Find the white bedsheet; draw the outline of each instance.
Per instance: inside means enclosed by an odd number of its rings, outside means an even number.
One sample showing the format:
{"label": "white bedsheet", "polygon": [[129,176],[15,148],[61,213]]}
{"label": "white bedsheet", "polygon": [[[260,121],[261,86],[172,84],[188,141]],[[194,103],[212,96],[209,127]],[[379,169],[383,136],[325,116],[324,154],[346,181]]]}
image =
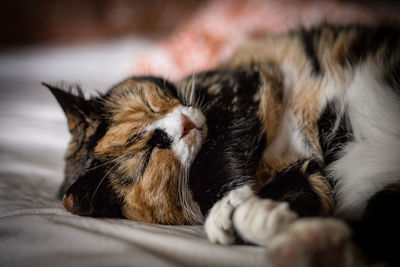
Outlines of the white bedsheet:
{"label": "white bedsheet", "polygon": [[43,81],[50,82],[64,80],[71,82],[79,82],[85,89],[102,91],[128,75],[134,58],[142,53],[149,44],[147,41],[129,38],[103,44],[72,47],[20,49],[0,52],[0,266],[265,266],[267,263],[263,249],[255,246],[220,246],[208,243],[202,226],[169,226],[145,224],[121,219],[99,219],[75,216],[65,211],[55,194],[63,178],[63,155],[69,137],[64,116],[50,92],[39,84]]}

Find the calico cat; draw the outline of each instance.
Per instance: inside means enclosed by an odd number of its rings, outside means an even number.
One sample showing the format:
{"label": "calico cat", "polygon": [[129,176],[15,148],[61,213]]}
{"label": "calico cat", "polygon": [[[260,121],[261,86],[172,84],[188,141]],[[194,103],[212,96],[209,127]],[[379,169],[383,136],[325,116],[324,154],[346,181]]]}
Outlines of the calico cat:
{"label": "calico cat", "polygon": [[[249,42],[238,49],[230,59],[214,70],[197,73],[181,81],[171,82],[161,78],[146,76],[129,78],[113,87],[105,94],[86,99],[79,88],[73,93],[47,84],[65,112],[72,137],[66,155],[65,179],[59,192],[66,210],[78,215],[122,217],[143,222],[167,224],[204,224],[207,234],[212,243],[231,244],[238,241],[268,246],[271,261],[278,266],[305,264],[340,266],[353,266],[358,260],[353,241],[373,261],[396,261],[395,247],[390,242],[399,240],[400,168],[400,36],[396,28],[377,28],[356,26],[342,27],[324,25],[310,30],[304,29]],[[347,224],[337,219],[323,219],[329,215],[345,219]],[[351,242],[349,226],[353,230]]]}

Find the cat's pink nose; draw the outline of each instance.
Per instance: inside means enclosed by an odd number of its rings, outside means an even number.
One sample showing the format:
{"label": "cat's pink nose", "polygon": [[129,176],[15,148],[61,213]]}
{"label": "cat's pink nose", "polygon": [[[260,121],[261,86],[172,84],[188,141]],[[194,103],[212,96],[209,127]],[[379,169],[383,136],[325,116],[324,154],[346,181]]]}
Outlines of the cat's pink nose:
{"label": "cat's pink nose", "polygon": [[185,115],[182,114],[182,121],[183,119],[182,126],[182,133],[181,137],[183,137],[191,131],[189,130],[191,130],[196,127],[192,121]]}

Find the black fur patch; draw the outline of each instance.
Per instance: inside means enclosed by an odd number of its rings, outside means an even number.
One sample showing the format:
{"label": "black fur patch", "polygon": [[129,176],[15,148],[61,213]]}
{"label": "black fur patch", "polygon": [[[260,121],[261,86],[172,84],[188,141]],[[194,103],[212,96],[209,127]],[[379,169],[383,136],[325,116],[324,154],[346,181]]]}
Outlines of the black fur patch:
{"label": "black fur patch", "polygon": [[398,49],[399,43],[399,30],[393,27],[386,27],[372,28],[358,27],[359,31],[355,40],[353,41],[348,49],[349,57],[349,64],[356,65],[365,60],[367,56],[375,53],[385,45],[387,53],[383,56],[385,61],[390,60],[393,55],[391,52],[393,51],[393,53]]}
{"label": "black fur patch", "polygon": [[197,74],[201,81],[213,80],[220,84],[221,94],[212,97],[206,94],[208,88],[207,84],[196,84],[196,89],[204,94],[205,108],[205,114],[207,118],[208,135],[191,167],[189,185],[195,200],[200,206],[202,213],[206,214],[213,204],[221,198],[228,191],[244,183],[253,177],[262,152],[265,146],[265,137],[262,133],[262,127],[257,115],[259,102],[254,102],[253,97],[259,90],[260,82],[259,72],[239,69],[229,70],[230,69]]}
{"label": "black fur patch", "polygon": [[323,72],[321,66],[316,49],[314,45],[314,42],[320,38],[320,33],[321,35],[320,29],[313,29],[309,31],[305,31],[304,28],[300,33],[301,40],[302,40],[305,53],[311,63],[312,69],[312,74],[315,75],[319,75],[323,74]]}
{"label": "black fur patch", "polygon": [[100,124],[96,129],[94,134],[91,136],[87,136],[87,129],[89,126],[86,122],[82,125],[83,129],[76,133],[72,133],[73,137],[73,142],[78,142],[78,148],[73,154],[66,158],[65,178],[61,187],[58,193],[58,197],[61,199],[64,195],[69,187],[78,179],[81,173],[85,172],[88,166],[92,164],[92,156],[91,154],[94,148],[97,144],[100,139],[104,136],[108,129],[108,121],[102,120]]}
{"label": "black fur patch", "polygon": [[263,198],[266,198],[278,201],[287,201],[293,211],[297,212],[299,216],[318,216],[321,208],[319,196],[314,192],[307,178],[312,174],[316,173],[321,168],[317,162],[310,161],[305,172],[301,171],[304,161],[301,161],[287,167],[276,175],[277,176],[268,184],[259,191],[257,195]]}
{"label": "black fur patch", "polygon": [[[337,152],[339,152],[343,145],[353,140],[351,127],[350,123],[347,118],[346,114],[344,114],[340,117],[338,117],[340,111],[337,110],[335,102],[329,102],[326,106],[324,111],[318,121],[319,140],[322,150],[324,157],[324,161],[325,165],[332,163],[336,158]],[[336,132],[334,130],[336,126]]]}
{"label": "black fur patch", "polygon": [[170,148],[173,140],[169,137],[167,133],[160,129],[155,129],[151,138],[148,142],[148,146],[153,147],[157,147],[163,149]]}
{"label": "black fur patch", "polygon": [[369,260],[374,262],[379,261],[387,261],[394,266],[400,266],[400,259],[398,253],[398,243],[400,239],[400,214],[398,210],[400,206],[400,184],[396,185],[390,185],[386,187],[381,191],[376,194],[369,200],[363,217],[361,221],[353,222],[349,223],[352,224],[354,240],[359,247],[368,255]]}
{"label": "black fur patch", "polygon": [[398,59],[398,62],[389,68],[390,69],[386,71],[383,76],[383,82],[387,84],[390,88],[392,88],[394,92],[397,97],[400,97],[400,59]]}
{"label": "black fur patch", "polygon": [[107,166],[98,161],[94,160],[90,166],[90,171],[84,172],[68,190],[65,194],[68,196],[72,194],[73,197],[74,209],[78,214],[96,217],[123,217],[121,210],[122,200],[118,198],[112,189],[106,176],[107,170]]}
{"label": "black fur patch", "polygon": [[130,137],[129,137],[127,141],[127,145],[130,145],[134,143],[139,141],[140,140],[144,133],[144,131],[143,131],[136,133]]}

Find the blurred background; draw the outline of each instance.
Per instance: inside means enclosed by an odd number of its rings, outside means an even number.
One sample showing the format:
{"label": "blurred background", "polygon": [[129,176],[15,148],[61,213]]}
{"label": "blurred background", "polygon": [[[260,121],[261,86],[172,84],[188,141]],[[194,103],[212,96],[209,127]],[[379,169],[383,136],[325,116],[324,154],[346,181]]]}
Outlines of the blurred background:
{"label": "blurred background", "polygon": [[[357,1],[285,0],[168,0],[68,0],[4,0],[0,10],[0,72],[8,67],[3,65],[12,59],[8,55],[15,55],[16,51],[36,49],[41,46],[42,51],[61,47],[76,48],[80,46],[94,51],[101,45],[118,45],[100,53],[99,58],[118,50],[113,58],[126,57],[127,61],[119,64],[129,64],[124,74],[155,74],[174,79],[198,70],[212,68],[231,54],[235,47],[246,39],[253,38],[273,32],[280,32],[301,26],[310,27],[322,22],[329,22],[339,24],[355,23],[372,24],[391,24],[400,22],[400,8],[396,1],[372,0]],[[33,66],[21,66],[25,73],[32,71],[32,75],[36,75],[38,70],[34,70]],[[59,64],[67,63],[75,57],[60,58]],[[83,51],[84,55],[75,59],[81,62],[90,54]],[[98,62],[94,65],[118,63],[114,61],[108,62]],[[62,70],[49,67],[48,71]],[[87,75],[98,75],[90,71]],[[56,79],[63,78],[55,75]],[[69,79],[67,74],[64,79]],[[41,67],[46,68],[47,64]]]}
{"label": "blurred background", "polygon": [[122,0],[28,0],[16,0],[12,1],[2,1],[0,21],[1,32],[0,41],[2,45],[61,44],[83,43],[94,42],[131,34],[150,36],[162,36],[167,34],[183,20],[188,18],[199,6],[204,5],[206,1],[189,0],[185,1],[173,0],[166,1],[156,0],[134,1]]}
{"label": "blurred background", "polygon": [[91,45],[123,39],[129,37],[148,41],[147,50],[140,52],[140,56],[132,59],[131,73],[151,73],[176,78],[197,70],[212,67],[228,56],[237,45],[247,39],[273,32],[278,32],[302,26],[309,27],[325,21],[338,24],[357,23],[371,24],[396,23],[400,20],[399,4],[395,1],[381,0],[348,1],[294,0],[203,0],[171,0],[167,1],[157,0],[44,0],[7,0],[2,2],[0,13],[0,51],[9,51],[18,48],[43,46],[50,47]]}
{"label": "blurred background", "polygon": [[[131,34],[152,37],[164,36],[170,33],[179,25],[191,19],[199,9],[209,6],[215,7],[209,10],[210,18],[219,12],[220,5],[214,5],[218,1],[227,9],[243,9],[253,6],[258,8],[265,7],[279,6],[287,10],[282,12],[283,17],[289,10],[298,11],[298,16],[302,16],[299,9],[310,9],[311,13],[319,13],[329,19],[329,14],[324,13],[327,6],[334,9],[358,9],[371,8],[375,11],[382,12],[382,6],[390,7],[383,14],[393,12],[392,8],[397,1],[378,0],[350,1],[320,1],[298,0],[268,1],[246,0],[236,1],[214,0],[144,0],[53,0],[7,0],[2,2],[2,7],[0,13],[0,26],[1,31],[0,42],[3,46],[18,45],[47,44],[66,44],[99,41]],[[345,23],[350,19],[357,20],[357,18],[343,18]],[[393,19],[390,15],[385,20]],[[265,15],[271,13],[267,11]],[[269,19],[266,15],[265,20]]]}

